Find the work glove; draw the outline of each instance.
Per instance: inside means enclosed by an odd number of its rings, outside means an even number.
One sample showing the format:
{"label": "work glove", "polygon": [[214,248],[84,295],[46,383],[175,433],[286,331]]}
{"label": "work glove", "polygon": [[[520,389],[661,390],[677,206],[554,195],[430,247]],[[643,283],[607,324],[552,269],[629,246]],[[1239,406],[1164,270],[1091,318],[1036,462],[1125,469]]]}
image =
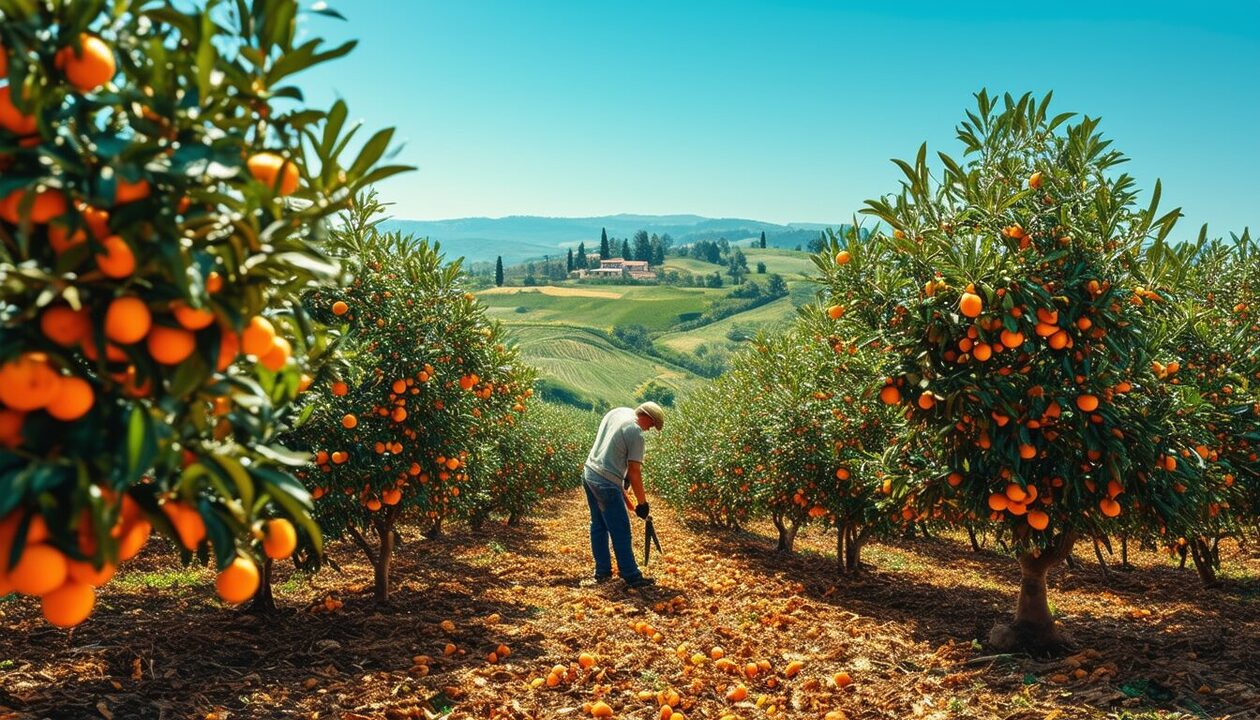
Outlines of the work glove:
{"label": "work glove", "polygon": [[649,504],[646,502],[638,504],[635,508],[635,514],[640,518],[646,520],[650,514]]}

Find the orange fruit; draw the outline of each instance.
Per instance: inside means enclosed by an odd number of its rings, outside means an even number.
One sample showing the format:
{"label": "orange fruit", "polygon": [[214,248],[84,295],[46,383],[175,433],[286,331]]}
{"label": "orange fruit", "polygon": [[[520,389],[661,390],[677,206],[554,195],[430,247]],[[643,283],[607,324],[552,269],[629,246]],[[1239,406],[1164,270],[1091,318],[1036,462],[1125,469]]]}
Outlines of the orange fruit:
{"label": "orange fruit", "polygon": [[613,717],[613,709],[605,702],[601,700],[594,702],[591,706],[591,716],[598,718],[609,718]]}
{"label": "orange fruit", "polygon": [[251,174],[258,180],[270,188],[276,188],[279,180],[278,195],[288,195],[297,190],[299,183],[299,174],[297,166],[291,161],[286,160],[278,154],[270,152],[261,152],[253,155],[247,160],[247,166]]}
{"label": "orange fruit", "polygon": [[849,673],[844,671],[840,671],[833,676],[833,680],[838,687],[843,688],[851,685],[853,681]]}
{"label": "orange fruit", "polygon": [[71,421],[80,418],[90,410],[94,403],[94,393],[91,385],[85,380],[76,376],[69,376],[61,379],[60,390],[54,398],[45,408],[52,417],[64,421]]}
{"label": "orange fruit", "polygon": [[984,362],[988,361],[992,356],[993,351],[991,346],[984,342],[975,344],[972,350],[972,355],[977,361]]}
{"label": "orange fruit", "polygon": [[99,587],[109,582],[115,574],[116,567],[107,561],[99,568],[94,567],[92,563],[87,561],[68,560],[68,577],[70,581],[86,584],[95,587]]}
{"label": "orange fruit", "polygon": [[351,413],[346,413],[342,419],[342,425],[347,429],[352,429],[357,426],[358,420],[356,416]]}
{"label": "orange fruit", "polygon": [[1028,179],[1028,185],[1030,189],[1037,189],[1041,187],[1042,183],[1042,172],[1033,172]]}
{"label": "orange fruit", "polygon": [[221,372],[227,369],[235,360],[239,354],[240,350],[240,343],[239,336],[233,331],[227,328],[222,328],[220,338],[220,343],[218,357],[216,364],[216,369]]}
{"label": "orange fruit", "polygon": [[842,305],[832,305],[827,310],[828,317],[834,320],[838,319],[843,316],[845,309]]}
{"label": "orange fruit", "polygon": [[239,604],[251,598],[257,590],[259,583],[259,574],[255,563],[247,558],[237,557],[226,567],[218,573],[215,583],[216,591],[225,602]]}
{"label": "orange fruit", "polygon": [[1030,460],[1036,458],[1037,454],[1037,450],[1035,446],[1028,444],[1020,444],[1019,449],[1019,455],[1021,459]]}
{"label": "orange fruit", "polygon": [[840,250],[837,254],[835,258],[836,264],[842,266],[848,263],[851,259],[851,255],[849,251],[845,250]]}
{"label": "orange fruit", "polygon": [[797,675],[804,666],[803,661],[790,661],[784,671],[785,676],[790,679]]}
{"label": "orange fruit", "polygon": [[214,322],[215,318],[214,312],[207,308],[193,308],[181,299],[173,302],[171,307],[174,318],[184,329],[193,331],[204,329]]}
{"label": "orange fruit", "polygon": [[206,537],[206,527],[203,519],[197,509],[186,503],[178,501],[170,501],[162,504],[162,509],[174,528],[182,546],[189,551],[194,551]]}
{"label": "orange fruit", "polygon": [[332,304],[332,311],[334,315],[341,316],[348,312],[349,308],[348,304],[346,302],[338,300]]}
{"label": "orange fruit", "polygon": [[61,586],[66,580],[68,569],[65,556],[58,550],[47,544],[35,543],[26,546],[16,564],[10,570],[7,578],[17,592],[33,596],[43,595],[52,591]]}
{"label": "orange fruit", "polygon": [[1082,394],[1077,397],[1075,402],[1079,410],[1088,413],[1092,413],[1099,407],[1099,400],[1097,396],[1090,394]]}
{"label": "orange fruit", "polygon": [[1017,331],[1003,330],[1000,334],[1000,341],[1005,347],[1013,349],[1022,346],[1025,340],[1023,333]]}
{"label": "orange fruit", "polygon": [[1009,504],[1009,501],[1006,495],[1001,493],[992,493],[988,499],[988,507],[992,510],[998,512],[1006,510]]}
{"label": "orange fruit", "polygon": [[900,392],[894,385],[886,385],[881,391],[879,395],[881,401],[888,405],[895,405],[901,402],[902,397]]}
{"label": "orange fruit", "polygon": [[250,321],[243,332],[241,338],[241,348],[245,354],[261,357],[271,351],[274,345],[276,334],[274,326],[263,316],[254,316]]}
{"label": "orange fruit", "polygon": [[[30,202],[29,218],[32,223],[45,224],[65,215],[68,209],[64,194],[58,189],[41,189],[34,192],[33,198]],[[27,201],[25,196],[32,193],[20,190],[15,190],[4,199],[0,208],[0,217],[15,224],[21,221],[21,208]]]}
{"label": "orange fruit", "polygon": [[126,561],[136,556],[147,542],[152,531],[151,523],[142,519],[127,525],[119,540],[118,555],[120,561]]}
{"label": "orange fruit", "polygon": [[71,232],[64,222],[56,221],[49,224],[47,228],[47,235],[49,244],[56,254],[60,255],[76,245],[86,241],[86,233],[81,229],[77,229]]}
{"label": "orange fruit", "polygon": [[55,400],[61,389],[62,379],[54,369],[49,365],[47,356],[42,353],[26,353],[0,366],[0,402],[13,410],[24,412],[43,408]]}
{"label": "orange fruit", "polygon": [[207,292],[212,295],[221,291],[223,286],[223,278],[218,272],[212,271],[205,277],[205,284]]}
{"label": "orange fruit", "polygon": [[35,132],[37,128],[37,122],[34,116],[25,114],[14,105],[11,98],[11,86],[0,87],[0,126],[17,135],[29,135]]}
{"label": "orange fruit", "polygon": [[81,48],[77,50],[69,46],[62,49],[55,55],[55,66],[64,72],[69,82],[82,92],[93,91],[111,80],[117,72],[116,62],[111,48],[100,38],[83,33],[80,37]]}
{"label": "orange fruit", "polygon": [[106,238],[101,242],[103,251],[94,256],[97,266],[105,276],[117,279],[128,277],[135,271],[136,261],[132,248],[120,237],[115,235]]}
{"label": "orange fruit", "polygon": [[284,559],[290,557],[296,548],[297,544],[297,534],[293,525],[288,519],[279,518],[268,520],[264,526],[263,550],[266,556],[272,559]]}
{"label": "orange fruit", "polygon": [[196,350],[196,338],[193,333],[182,328],[176,328],[160,325],[154,325],[147,336],[146,343],[149,352],[155,361],[164,365],[176,365],[187,359]]}
{"label": "orange fruit", "polygon": [[1032,510],[1027,513],[1026,520],[1032,529],[1040,531],[1044,530],[1048,527],[1049,521],[1049,516],[1044,512],[1040,510]]}
{"label": "orange fruit", "polygon": [[45,594],[41,600],[41,606],[44,617],[52,625],[63,628],[73,627],[87,619],[93,608],[95,600],[95,589],[89,584],[70,580],[51,592]]}
{"label": "orange fruit", "polygon": [[115,177],[115,204],[124,204],[140,200],[148,197],[152,191],[149,182],[143,178],[132,183],[121,177]]}
{"label": "orange fruit", "polygon": [[275,336],[272,348],[265,354],[259,358],[259,362],[270,371],[277,372],[281,370],[289,360],[291,353],[291,345],[283,336]]}
{"label": "orange fruit", "polygon": [[582,668],[590,668],[596,663],[595,659],[591,654],[583,652],[579,655],[578,662]]}
{"label": "orange fruit", "polygon": [[1050,348],[1056,350],[1064,349],[1068,345],[1069,337],[1064,330],[1060,329],[1049,336],[1047,343]]}
{"label": "orange fruit", "polygon": [[1023,487],[1016,483],[1009,483],[1005,489],[1005,495],[1009,501],[1017,503],[1026,501],[1027,494]]}
{"label": "orange fruit", "polygon": [[348,388],[347,384],[341,381],[335,381],[331,387],[332,394],[339,397],[344,396],[348,393]]}
{"label": "orange fruit", "polygon": [[67,305],[56,305],[45,310],[40,319],[40,328],[44,335],[52,341],[64,347],[71,347],[78,344],[91,330],[90,321],[86,309],[75,310]]}
{"label": "orange fruit", "polygon": [[383,504],[389,506],[396,505],[401,501],[402,493],[399,489],[390,489],[382,490],[381,499]]}
{"label": "orange fruit", "polygon": [[147,305],[140,298],[132,296],[123,296],[115,299],[110,303],[105,316],[105,334],[108,339],[121,344],[132,344],[138,342],[148,335],[152,327],[152,317]]}
{"label": "orange fruit", "polygon": [[1109,498],[1104,498],[1099,503],[1100,510],[1105,517],[1117,517],[1121,512],[1121,507],[1119,503],[1113,499]]}
{"label": "orange fruit", "polygon": [[951,472],[947,477],[947,483],[952,487],[956,487],[960,485],[964,479],[962,474],[957,472]]}
{"label": "orange fruit", "polygon": [[962,314],[967,317],[974,318],[979,316],[983,309],[983,301],[978,295],[972,292],[964,292],[961,297],[959,303],[959,309]]}
{"label": "orange fruit", "polygon": [[727,691],[726,696],[727,701],[732,702],[739,702],[745,700],[748,694],[747,689],[744,685],[738,684]]}

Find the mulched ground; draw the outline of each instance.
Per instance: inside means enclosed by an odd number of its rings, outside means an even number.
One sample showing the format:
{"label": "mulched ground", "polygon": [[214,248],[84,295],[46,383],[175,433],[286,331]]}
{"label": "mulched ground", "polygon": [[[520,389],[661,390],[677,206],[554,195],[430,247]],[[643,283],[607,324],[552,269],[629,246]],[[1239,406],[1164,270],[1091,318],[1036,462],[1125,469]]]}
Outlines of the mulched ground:
{"label": "mulched ground", "polygon": [[[818,718],[838,709],[851,719],[953,718],[1154,720],[1158,718],[1260,719],[1260,559],[1231,545],[1224,553],[1228,578],[1222,590],[1202,590],[1192,570],[1177,570],[1163,555],[1136,553],[1135,569],[1104,578],[1087,546],[1076,550],[1081,567],[1052,575],[1051,602],[1081,649],[1070,657],[991,656],[973,642],[1012,609],[1018,572],[1012,559],[993,553],[974,554],[957,539],[917,539],[867,547],[870,569],[853,576],[836,576],[826,533],[802,533],[795,556],[776,556],[766,535],[717,531],[687,523],[661,506],[655,523],[666,550],[648,569],[660,584],[649,592],[625,592],[616,581],[595,587],[580,586],[590,570],[585,501],[578,494],[554,499],[521,526],[426,540],[407,527],[395,570],[398,585],[387,608],[372,601],[370,568],[347,543],[330,551],[342,568],[308,579],[278,570],[278,613],[261,617],[215,601],[208,572],[175,571],[171,553],[148,552],[103,591],[93,618],[70,634],[45,625],[29,599],[0,600],[0,718],[261,718],[582,717],[584,704],[603,698],[620,718],[658,718],[660,693],[677,692],[677,708],[691,718]],[[752,678],[722,671],[709,655],[716,645],[739,667],[762,662]],[[554,666],[563,666],[562,681],[549,689],[544,680]],[[491,665],[486,655],[503,643],[511,654]],[[726,692],[741,683],[748,698],[728,702]],[[842,690],[831,678],[848,671],[854,682]],[[784,670],[795,659],[804,668],[790,680]],[[328,596],[345,604],[332,612],[323,608]],[[578,664],[581,652],[595,658],[589,669]]]}

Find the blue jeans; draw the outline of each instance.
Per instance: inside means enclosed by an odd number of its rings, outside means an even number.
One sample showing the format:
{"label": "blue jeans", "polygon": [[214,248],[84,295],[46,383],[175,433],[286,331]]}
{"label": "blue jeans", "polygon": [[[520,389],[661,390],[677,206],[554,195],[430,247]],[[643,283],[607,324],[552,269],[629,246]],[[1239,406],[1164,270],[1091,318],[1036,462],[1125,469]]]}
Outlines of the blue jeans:
{"label": "blue jeans", "polygon": [[621,486],[586,469],[583,484],[591,515],[590,533],[592,552],[595,564],[595,578],[604,578],[612,575],[609,540],[616,558],[620,576],[630,582],[637,580],[642,575],[634,558],[630,522]]}

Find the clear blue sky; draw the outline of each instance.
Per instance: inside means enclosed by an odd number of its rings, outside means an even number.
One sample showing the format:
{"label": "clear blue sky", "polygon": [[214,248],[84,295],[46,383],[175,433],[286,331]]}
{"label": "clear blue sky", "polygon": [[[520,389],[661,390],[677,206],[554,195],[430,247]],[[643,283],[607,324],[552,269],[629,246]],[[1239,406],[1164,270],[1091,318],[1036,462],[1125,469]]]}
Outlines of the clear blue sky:
{"label": "clear blue sky", "polygon": [[898,175],[889,158],[912,156],[920,143],[958,155],[953,129],[981,86],[996,92],[1055,91],[1055,109],[1103,116],[1103,128],[1132,159],[1128,169],[1145,189],[1162,177],[1166,209],[1180,204],[1186,213],[1178,235],[1188,235],[1205,221],[1218,233],[1260,223],[1260,2],[921,2],[767,2],[650,0],[628,3],[431,0],[333,0],[350,22],[311,16],[305,30],[333,39],[360,38],[355,53],[303,76],[309,99],[323,103],[342,96],[371,129],[393,124],[405,146],[399,158],[420,169],[381,188],[398,217],[427,219],[518,214],[578,216],[618,213],[690,213],[780,221],[845,221],[867,198],[895,190]]}

